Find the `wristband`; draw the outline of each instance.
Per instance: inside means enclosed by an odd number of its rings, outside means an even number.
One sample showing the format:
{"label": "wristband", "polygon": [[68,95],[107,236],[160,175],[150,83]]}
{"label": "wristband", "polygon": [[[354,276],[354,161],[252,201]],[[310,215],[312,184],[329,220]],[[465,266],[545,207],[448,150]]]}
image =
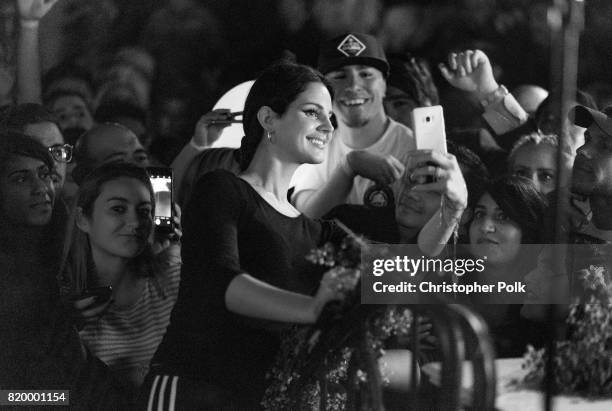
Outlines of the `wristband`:
{"label": "wristband", "polygon": [[505,86],[501,85],[497,88],[497,89],[490,93],[486,95],[484,99],[480,101],[481,105],[486,108],[488,106],[501,100],[506,96],[510,93],[509,92]]}
{"label": "wristband", "polygon": [[20,19],[20,26],[24,28],[38,28],[39,24],[39,20],[33,19]]}

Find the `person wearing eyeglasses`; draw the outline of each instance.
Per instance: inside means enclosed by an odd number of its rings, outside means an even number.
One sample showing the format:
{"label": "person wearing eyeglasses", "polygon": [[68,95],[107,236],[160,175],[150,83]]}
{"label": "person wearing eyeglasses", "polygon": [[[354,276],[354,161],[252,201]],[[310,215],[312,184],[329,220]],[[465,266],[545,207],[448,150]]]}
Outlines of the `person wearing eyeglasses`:
{"label": "person wearing eyeglasses", "polygon": [[66,178],[68,165],[72,158],[73,147],[66,143],[58,125],[57,118],[42,105],[31,103],[27,103],[8,107],[5,111],[0,114],[0,127],[13,130],[30,136],[47,148],[52,156],[57,174],[54,181],[55,188],[59,191],[63,189]]}
{"label": "person wearing eyeglasses", "polygon": [[0,130],[0,329],[0,387],[62,387],[70,392],[70,406],[76,409],[91,409],[90,404],[100,404],[96,409],[107,410],[126,409],[119,391],[106,366],[86,350],[80,340],[73,321],[59,298],[59,289],[56,277],[59,268],[64,220],[54,184],[54,163],[46,147],[27,135],[9,130]]}

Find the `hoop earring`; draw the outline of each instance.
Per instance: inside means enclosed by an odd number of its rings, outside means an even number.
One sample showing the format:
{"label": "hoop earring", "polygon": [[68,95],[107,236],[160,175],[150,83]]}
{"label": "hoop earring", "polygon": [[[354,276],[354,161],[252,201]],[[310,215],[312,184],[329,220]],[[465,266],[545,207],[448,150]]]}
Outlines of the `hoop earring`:
{"label": "hoop earring", "polygon": [[266,135],[267,139],[271,142],[272,138],[271,133],[270,131],[266,131]]}

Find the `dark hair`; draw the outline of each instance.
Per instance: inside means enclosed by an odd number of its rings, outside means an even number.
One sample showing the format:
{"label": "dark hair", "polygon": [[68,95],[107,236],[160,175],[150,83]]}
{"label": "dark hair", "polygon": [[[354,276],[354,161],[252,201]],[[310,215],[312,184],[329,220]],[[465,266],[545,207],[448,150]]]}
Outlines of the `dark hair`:
{"label": "dark hair", "polygon": [[283,115],[288,107],[306,88],[309,83],[321,83],[326,87],[333,99],[333,88],[326,78],[316,70],[307,66],[285,61],[281,61],[267,68],[259,75],[246,98],[243,117],[243,126],[245,134],[242,140],[240,150],[240,166],[243,171],[248,167],[263,135],[263,129],[257,117],[257,113],[262,106],[268,106],[278,114]]}
{"label": "dark hair", "polygon": [[[545,133],[553,133],[557,131],[552,127],[552,123],[555,119],[556,113],[551,113],[553,106],[554,90],[541,102],[536,111],[534,116],[538,129]],[[576,90],[575,101],[578,105],[580,105],[597,110],[598,108],[594,98],[586,92],[581,90]]]}
{"label": "dark hair", "polygon": [[10,106],[0,113],[0,126],[3,128],[12,129],[23,133],[27,125],[45,122],[50,122],[59,127],[58,120],[56,116],[42,105],[33,103],[25,103],[22,104]]}
{"label": "dark hair", "polygon": [[[148,189],[153,207],[151,217],[153,218],[155,211],[155,196],[149,176],[145,168],[130,163],[120,162],[111,162],[99,166],[86,175],[79,187],[69,218],[65,238],[60,269],[60,276],[63,287],[70,287],[72,292],[80,292],[87,288],[88,274],[94,269],[87,235],[76,226],[77,214],[79,207],[85,216],[91,217],[95,201],[99,196],[105,183],[124,177],[136,179]],[[144,275],[151,275],[155,273],[155,261],[152,252],[148,246],[144,252],[137,256],[130,263],[137,273]]]}
{"label": "dark hair", "polygon": [[52,91],[49,95],[45,97],[44,102],[47,107],[52,106],[54,102],[58,99],[62,97],[78,97],[84,102],[85,106],[90,113],[92,113],[92,109],[91,102],[82,92],[76,90],[72,90],[64,89],[60,88]]}
{"label": "dark hair", "polygon": [[97,123],[114,122],[123,117],[133,118],[140,122],[146,127],[147,123],[147,112],[130,100],[110,98],[104,101],[100,105],[96,110],[94,116]]}
{"label": "dark hair", "polygon": [[0,174],[3,173],[7,163],[14,157],[19,156],[34,158],[39,160],[48,166],[50,170],[54,170],[54,162],[47,148],[33,138],[22,133],[10,130],[0,130]]}
{"label": "dark hair", "polygon": [[510,220],[517,224],[522,231],[522,244],[537,244],[542,242],[544,235],[544,220],[547,208],[547,201],[543,194],[539,192],[531,180],[518,176],[506,176],[501,178],[490,181],[485,187],[483,194],[488,193]]}
{"label": "dark hair", "polygon": [[53,87],[54,83],[66,78],[70,78],[80,80],[86,87],[87,92],[89,92],[92,96],[94,92],[94,86],[93,79],[89,71],[82,67],[66,61],[49,69],[42,77],[43,95],[43,100],[48,101],[51,93],[57,90]]}

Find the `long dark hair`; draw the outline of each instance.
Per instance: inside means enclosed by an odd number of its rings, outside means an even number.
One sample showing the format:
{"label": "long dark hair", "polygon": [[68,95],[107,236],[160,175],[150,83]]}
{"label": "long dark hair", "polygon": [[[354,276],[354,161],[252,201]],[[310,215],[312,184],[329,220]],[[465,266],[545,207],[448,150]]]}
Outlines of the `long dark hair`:
{"label": "long dark hair", "polygon": [[[55,164],[47,148],[34,139],[20,132],[5,129],[0,131],[0,176],[5,174],[7,164],[16,157],[25,157],[37,159],[47,166],[51,173],[55,173]],[[49,223],[45,225],[42,234],[41,244],[36,244],[39,248],[38,252],[50,266],[57,268],[60,253],[58,245],[63,237],[63,229],[66,213],[64,205],[56,192],[54,200],[53,214]],[[14,248],[19,242],[15,239],[21,235],[28,235],[25,230],[16,229],[5,216],[0,215],[0,247]],[[4,201],[4,193],[0,190],[0,204]]]}
{"label": "long dark hair", "polygon": [[[88,236],[76,225],[78,208],[80,208],[85,216],[91,217],[95,201],[101,193],[103,185],[108,182],[124,177],[136,179],[148,189],[152,206],[151,219],[155,212],[155,195],[146,169],[133,164],[121,162],[112,162],[103,165],[91,171],[84,179],[80,185],[69,217],[66,236],[64,243],[60,268],[60,284],[64,292],[80,294],[88,285],[89,275],[96,270],[91,256],[91,250]],[[155,259],[149,244],[144,251],[133,259],[130,263],[131,267],[137,274],[145,276],[154,275],[157,271]]]}
{"label": "long dark hair", "polygon": [[264,131],[257,117],[258,110],[264,106],[268,106],[279,115],[283,115],[288,107],[296,98],[299,94],[303,92],[310,83],[321,83],[326,87],[333,99],[333,88],[326,78],[319,72],[311,67],[283,60],[267,68],[258,76],[249,93],[246,100],[243,115],[243,126],[245,134],[242,140],[240,150],[240,166],[242,170],[246,169],[251,161],[262,137]]}

